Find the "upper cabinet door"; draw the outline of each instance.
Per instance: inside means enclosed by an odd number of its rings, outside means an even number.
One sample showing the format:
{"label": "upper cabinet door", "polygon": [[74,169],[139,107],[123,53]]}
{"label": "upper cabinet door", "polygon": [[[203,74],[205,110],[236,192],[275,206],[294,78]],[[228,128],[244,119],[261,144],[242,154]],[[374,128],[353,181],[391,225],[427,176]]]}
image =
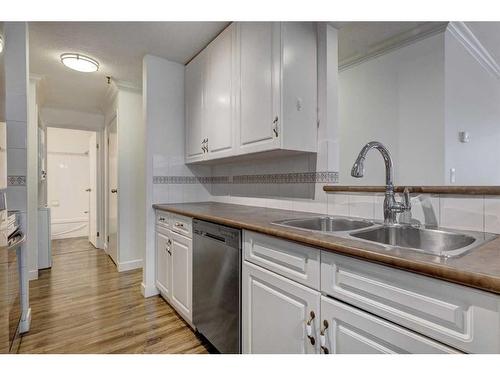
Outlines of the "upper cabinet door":
{"label": "upper cabinet door", "polygon": [[206,102],[205,100],[206,116],[206,120],[204,124],[208,140],[207,144],[208,152],[208,158],[218,158],[232,155],[233,151],[234,135],[233,117],[234,109],[234,86],[235,79],[234,75],[235,67],[235,24],[230,24],[207,48]]}
{"label": "upper cabinet door", "polygon": [[205,65],[206,55],[204,50],[186,66],[185,73],[185,100],[186,108],[185,116],[186,142],[185,149],[186,162],[192,162],[202,160],[205,153],[203,147],[204,133],[203,129],[204,115],[204,102],[205,94],[204,89],[205,73],[206,63]]}
{"label": "upper cabinet door", "polygon": [[248,153],[268,150],[278,148],[280,143],[278,123],[280,115],[279,83],[280,79],[280,24],[267,22],[243,22],[238,24],[239,28],[240,66],[240,111],[240,122],[238,142],[239,153]]}

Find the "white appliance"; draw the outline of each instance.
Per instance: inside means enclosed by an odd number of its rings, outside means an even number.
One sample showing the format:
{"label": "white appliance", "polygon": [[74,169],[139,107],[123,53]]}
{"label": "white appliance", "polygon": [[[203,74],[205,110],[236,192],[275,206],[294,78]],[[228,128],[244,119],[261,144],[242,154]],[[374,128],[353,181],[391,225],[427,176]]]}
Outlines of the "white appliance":
{"label": "white appliance", "polygon": [[51,255],[51,215],[50,208],[39,208],[38,211],[38,269],[43,269],[50,268],[52,264],[51,263],[52,256]]}
{"label": "white appliance", "polygon": [[7,162],[6,129],[6,122],[0,122],[0,191],[7,188]]}

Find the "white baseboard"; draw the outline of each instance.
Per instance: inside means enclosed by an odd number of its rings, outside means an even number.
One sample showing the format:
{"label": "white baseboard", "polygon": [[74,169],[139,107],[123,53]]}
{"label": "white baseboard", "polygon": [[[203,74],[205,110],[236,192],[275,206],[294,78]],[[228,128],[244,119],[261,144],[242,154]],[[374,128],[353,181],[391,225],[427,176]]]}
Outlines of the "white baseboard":
{"label": "white baseboard", "polygon": [[29,281],[33,280],[37,280],[38,278],[38,270],[30,270],[28,273],[28,279]]}
{"label": "white baseboard", "polygon": [[129,261],[125,262],[119,262],[117,267],[119,272],[121,272],[135,269],[142,268],[142,259],[138,259],[138,260]]}
{"label": "white baseboard", "polygon": [[19,332],[22,333],[28,332],[30,328],[31,322],[31,308],[29,308],[27,312],[25,317],[21,319],[21,320],[19,323]]}
{"label": "white baseboard", "polygon": [[159,290],[157,289],[155,285],[151,285],[147,286],[143,283],[141,283],[141,291],[142,295],[146,298],[154,296],[160,294]]}

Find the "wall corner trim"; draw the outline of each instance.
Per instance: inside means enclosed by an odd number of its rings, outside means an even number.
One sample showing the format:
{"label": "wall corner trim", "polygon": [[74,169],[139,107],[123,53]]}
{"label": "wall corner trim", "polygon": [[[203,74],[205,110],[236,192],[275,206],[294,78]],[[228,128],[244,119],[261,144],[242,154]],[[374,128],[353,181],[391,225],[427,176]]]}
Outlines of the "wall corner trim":
{"label": "wall corner trim", "polygon": [[477,38],[469,27],[463,22],[450,22],[448,25],[448,29],[453,36],[460,42],[471,56],[475,58],[482,67],[489,73],[497,79],[500,79],[500,67],[496,60],[491,55],[488,51]]}
{"label": "wall corner trim", "polygon": [[135,269],[139,269],[142,268],[143,264],[142,259],[131,260],[133,261],[119,262],[118,265],[118,272],[122,272]]}
{"label": "wall corner trim", "polygon": [[141,294],[146,298],[161,294],[160,293],[159,290],[153,285],[146,286],[143,281],[141,284]]}

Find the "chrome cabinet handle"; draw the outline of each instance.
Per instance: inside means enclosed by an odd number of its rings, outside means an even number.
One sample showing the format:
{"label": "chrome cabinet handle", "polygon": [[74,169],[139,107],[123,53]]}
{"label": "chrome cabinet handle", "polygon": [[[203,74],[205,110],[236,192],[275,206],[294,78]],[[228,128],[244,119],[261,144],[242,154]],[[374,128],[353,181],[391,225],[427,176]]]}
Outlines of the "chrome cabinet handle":
{"label": "chrome cabinet handle", "polygon": [[168,238],[167,243],[169,246],[172,245],[172,241],[169,239]]}
{"label": "chrome cabinet handle", "polygon": [[326,346],[326,332],[329,326],[329,324],[327,320],[324,320],[323,323],[323,327],[320,332],[320,348],[323,352],[325,354],[329,354],[329,350]]}
{"label": "chrome cabinet handle", "polygon": [[278,117],[277,115],[273,121],[273,126],[274,124],[273,130],[275,137],[278,137]]}
{"label": "chrome cabinet handle", "polygon": [[311,311],[310,313],[310,317],[306,322],[306,326],[307,336],[312,346],[313,345],[314,347],[315,343],[315,338],[312,334],[312,323],[315,318],[315,314],[314,311]]}
{"label": "chrome cabinet handle", "polygon": [[116,189],[111,189],[111,193],[117,193],[118,190]]}
{"label": "chrome cabinet handle", "polygon": [[160,217],[159,220],[159,221],[164,222],[165,220],[165,218],[164,217]]}
{"label": "chrome cabinet handle", "polygon": [[92,189],[88,188],[84,190],[87,192],[91,192],[91,190]]}
{"label": "chrome cabinet handle", "polygon": [[171,256],[172,255],[171,250],[167,249],[167,253]]}
{"label": "chrome cabinet handle", "polygon": [[175,224],[176,227],[181,227],[182,228],[185,226],[181,223],[177,222]]}

